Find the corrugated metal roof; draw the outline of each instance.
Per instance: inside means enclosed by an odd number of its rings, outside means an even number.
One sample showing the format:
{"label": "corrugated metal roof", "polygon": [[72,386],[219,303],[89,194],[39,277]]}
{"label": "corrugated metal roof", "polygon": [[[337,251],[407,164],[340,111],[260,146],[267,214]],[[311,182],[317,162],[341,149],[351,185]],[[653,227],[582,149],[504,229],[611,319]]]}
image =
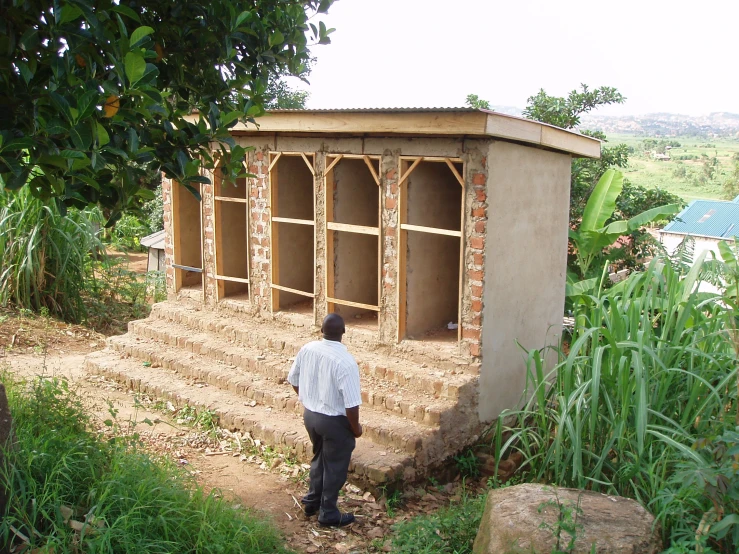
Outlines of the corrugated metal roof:
{"label": "corrugated metal roof", "polygon": [[395,113],[404,112],[468,112],[483,111],[487,113],[498,113],[491,110],[479,110],[475,108],[467,107],[378,107],[376,108],[317,108],[313,109],[309,108],[299,109],[279,109],[281,108],[268,109],[269,112],[300,112],[304,113],[317,112],[354,113],[364,113],[387,112]]}
{"label": "corrugated metal roof", "polygon": [[670,233],[721,238],[731,238],[739,234],[739,204],[731,201],[694,200],[679,215],[662,230],[665,232]]}

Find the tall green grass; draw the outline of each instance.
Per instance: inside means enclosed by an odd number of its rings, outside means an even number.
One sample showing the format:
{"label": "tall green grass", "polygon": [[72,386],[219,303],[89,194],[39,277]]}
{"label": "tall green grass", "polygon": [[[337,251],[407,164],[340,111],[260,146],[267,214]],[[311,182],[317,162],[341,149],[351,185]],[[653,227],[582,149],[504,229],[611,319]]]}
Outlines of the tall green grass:
{"label": "tall green grass", "polygon": [[733,454],[739,454],[739,444],[731,441],[737,425],[737,358],[730,334],[734,315],[720,296],[695,292],[703,266],[698,261],[685,276],[668,262],[653,261],[644,273],[634,274],[619,285],[580,299],[576,306],[576,326],[567,353],[561,352],[559,363],[549,372],[545,368],[543,351],[528,352],[528,382],[523,409],[502,414],[495,430],[494,442],[498,459],[503,459],[514,449],[523,453],[527,480],[601,491],[635,498],[654,513],[662,523],[665,541],[678,551],[685,545],[714,548],[719,552],[735,552],[739,542],[739,517],[731,515],[739,509],[739,476]]}
{"label": "tall green grass", "polygon": [[85,310],[82,295],[86,280],[86,267],[91,254],[102,252],[102,247],[97,234],[101,222],[94,219],[92,213],[71,210],[64,216],[54,203],[45,203],[32,195],[29,187],[24,187],[17,192],[0,190],[0,251],[2,255],[2,264],[0,272],[0,304],[5,305],[11,304],[35,311],[46,308],[49,313],[69,321],[78,322],[85,318]]}
{"label": "tall green grass", "polygon": [[[29,390],[3,376],[3,380],[9,385],[9,400],[14,419],[17,442],[6,454],[5,464],[0,469],[1,484],[9,488],[9,507],[0,521],[0,544],[21,544],[26,539],[35,548],[58,552],[121,553],[245,553],[284,552],[279,533],[264,517],[242,509],[235,509],[215,492],[205,492],[181,469],[165,461],[152,459],[130,441],[108,440],[89,430],[89,421],[77,396],[68,389],[64,381],[53,379],[38,379]],[[79,522],[77,531],[71,526],[71,521]]]}

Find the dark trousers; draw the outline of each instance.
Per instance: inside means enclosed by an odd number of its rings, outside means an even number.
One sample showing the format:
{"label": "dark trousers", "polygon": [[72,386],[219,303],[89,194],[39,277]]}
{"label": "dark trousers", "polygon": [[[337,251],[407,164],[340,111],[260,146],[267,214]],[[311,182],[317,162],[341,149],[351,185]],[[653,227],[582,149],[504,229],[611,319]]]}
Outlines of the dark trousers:
{"label": "dark trousers", "polygon": [[309,492],[302,499],[303,504],[310,507],[320,507],[319,522],[332,523],[339,520],[340,514],[337,505],[339,492],[346,481],[351,455],[355,447],[355,439],[346,416],[329,416],[304,409],[304,422],[313,446],[313,457],[311,462]]}

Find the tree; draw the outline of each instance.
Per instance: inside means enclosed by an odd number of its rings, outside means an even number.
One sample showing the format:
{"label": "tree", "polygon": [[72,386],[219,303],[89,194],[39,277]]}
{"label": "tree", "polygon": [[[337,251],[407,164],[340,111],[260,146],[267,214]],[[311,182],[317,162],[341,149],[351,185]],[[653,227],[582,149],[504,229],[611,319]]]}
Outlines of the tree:
{"label": "tree", "polygon": [[284,79],[280,79],[270,82],[265,95],[269,98],[265,106],[268,109],[304,109],[310,92],[295,89],[290,87]]}
{"label": "tree", "polygon": [[491,108],[489,101],[480,98],[474,94],[469,94],[466,98],[465,104],[469,107],[477,109],[481,109],[490,110]]}
{"label": "tree", "polygon": [[33,195],[45,201],[55,200],[60,208],[97,203],[111,211],[110,223],[114,223],[125,209],[154,194],[140,184],[147,174],[160,170],[198,195],[195,185],[209,181],[199,170],[219,166],[228,180],[244,174],[244,149],[236,145],[228,131],[239,121],[252,121],[264,112],[269,82],[282,74],[302,75],[310,58],[308,40],[325,45],[332,30],[310,20],[314,12],[325,13],[334,0],[213,0],[209,2],[146,0],[9,0],[0,4],[0,120],[0,187],[14,191],[28,185]]}

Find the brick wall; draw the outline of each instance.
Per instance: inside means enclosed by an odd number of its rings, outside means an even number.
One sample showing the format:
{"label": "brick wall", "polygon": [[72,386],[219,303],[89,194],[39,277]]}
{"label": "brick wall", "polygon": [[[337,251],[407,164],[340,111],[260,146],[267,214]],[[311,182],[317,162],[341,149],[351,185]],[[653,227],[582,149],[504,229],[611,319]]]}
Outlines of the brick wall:
{"label": "brick wall", "polygon": [[168,297],[175,295],[175,271],[173,266],[174,260],[173,238],[172,217],[172,181],[168,178],[162,175],[163,216],[165,235],[165,258],[166,268],[165,272],[166,286]]}

